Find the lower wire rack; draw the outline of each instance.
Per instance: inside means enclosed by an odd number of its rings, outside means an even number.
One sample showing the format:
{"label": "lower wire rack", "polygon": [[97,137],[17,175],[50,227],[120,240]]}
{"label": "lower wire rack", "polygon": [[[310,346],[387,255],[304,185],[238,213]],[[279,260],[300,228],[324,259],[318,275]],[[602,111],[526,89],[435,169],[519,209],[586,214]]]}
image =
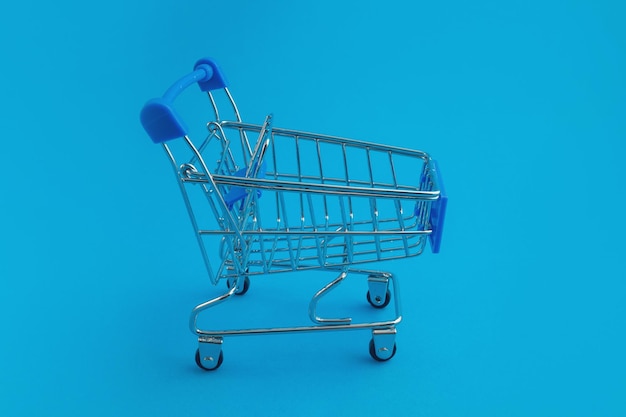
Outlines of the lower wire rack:
{"label": "lower wire rack", "polygon": [[219,330],[210,330],[200,329],[197,325],[199,315],[206,310],[223,302],[235,295],[243,295],[250,289],[250,279],[246,276],[239,280],[234,280],[227,282],[228,292],[199,305],[193,310],[190,319],[190,328],[198,337],[199,346],[196,352],[195,362],[201,369],[209,371],[218,369],[224,361],[223,346],[225,337],[245,335],[262,335],[327,331],[364,330],[370,330],[372,335],[369,346],[369,352],[373,359],[382,362],[390,360],[396,354],[396,327],[402,319],[397,280],[392,274],[376,271],[369,271],[357,270],[356,274],[367,275],[368,288],[365,299],[374,309],[382,309],[388,306],[393,299],[394,317],[383,321],[358,322],[354,323],[352,318],[328,318],[320,317],[317,313],[317,306],[319,301],[354,272],[346,270],[341,272],[337,278],[326,285],[315,294],[310,301],[308,311],[309,317],[313,324],[304,326]]}

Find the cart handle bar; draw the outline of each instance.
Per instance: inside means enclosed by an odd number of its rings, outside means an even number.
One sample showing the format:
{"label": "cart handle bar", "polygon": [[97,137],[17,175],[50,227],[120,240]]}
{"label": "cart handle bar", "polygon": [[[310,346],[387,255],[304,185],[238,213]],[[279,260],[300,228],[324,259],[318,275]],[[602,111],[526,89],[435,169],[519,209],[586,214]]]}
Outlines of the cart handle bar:
{"label": "cart handle bar", "polygon": [[149,100],[142,109],[140,115],[140,119],[144,128],[154,143],[161,143],[170,140],[186,136],[188,129],[173,107],[173,102],[180,93],[192,84],[197,83],[202,91],[206,92],[226,87],[226,80],[216,63],[210,58],[202,58],[195,63],[194,71],[178,80],[166,91],[162,97]]}

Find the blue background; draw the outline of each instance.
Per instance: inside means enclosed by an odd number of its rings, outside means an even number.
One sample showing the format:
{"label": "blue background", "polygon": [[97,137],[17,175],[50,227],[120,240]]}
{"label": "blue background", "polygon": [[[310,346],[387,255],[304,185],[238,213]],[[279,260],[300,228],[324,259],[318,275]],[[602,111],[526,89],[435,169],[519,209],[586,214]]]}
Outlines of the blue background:
{"label": "blue background", "polygon": [[[626,134],[626,35],[624,2],[613,1],[339,2],[169,1],[112,1],[97,3],[59,0],[11,2],[0,15],[1,170],[0,415],[234,415],[586,416],[623,416],[626,412],[624,221],[624,141]],[[368,332],[226,339],[224,366],[215,374],[201,373],[192,361],[197,343],[186,327],[189,308],[214,293],[206,278],[179,192],[162,151],[148,140],[137,119],[141,105],[190,69],[197,58],[208,55],[219,60],[245,119],[258,123],[267,112],[274,112],[277,125],[424,149],[439,159],[450,198],[443,253],[387,265],[401,279],[405,318],[399,328],[397,357],[385,364],[373,363],[367,353]],[[297,274],[258,284],[227,313],[257,316],[253,306],[278,321],[302,314],[317,284],[333,277]],[[345,296],[363,301],[363,287],[346,285]],[[262,301],[273,294],[286,303],[283,310]]]}

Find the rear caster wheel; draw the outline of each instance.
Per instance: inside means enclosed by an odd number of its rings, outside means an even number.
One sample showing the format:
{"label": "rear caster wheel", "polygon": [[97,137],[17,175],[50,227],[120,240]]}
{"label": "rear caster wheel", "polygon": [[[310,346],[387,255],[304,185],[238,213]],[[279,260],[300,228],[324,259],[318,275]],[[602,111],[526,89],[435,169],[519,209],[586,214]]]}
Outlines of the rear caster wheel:
{"label": "rear caster wheel", "polygon": [[372,299],[369,290],[367,293],[367,300],[374,308],[378,308],[381,309],[387,306],[390,302],[391,298],[391,294],[389,290],[387,290],[385,295],[385,299],[383,300],[379,297],[378,296],[373,299]]}
{"label": "rear caster wheel", "polygon": [[[250,286],[250,280],[248,276],[244,276],[244,281],[243,288],[239,289],[239,291],[235,292],[235,295],[243,295],[249,290]],[[234,280],[229,279],[225,282],[227,283],[227,289],[231,289],[234,284]]]}
{"label": "rear caster wheel", "polygon": [[390,360],[394,356],[396,352],[396,344],[394,343],[390,356],[387,348],[383,348],[383,350],[379,353],[376,349],[375,344],[372,338],[369,345],[369,352],[373,359],[377,361],[382,362]]}
{"label": "rear caster wheel", "polygon": [[220,351],[219,356],[217,360],[217,364],[213,367],[207,367],[203,365],[203,362],[200,353],[200,352],[199,348],[196,352],[195,359],[197,366],[206,371],[213,371],[219,368],[221,365],[223,361],[223,353],[224,352]]}

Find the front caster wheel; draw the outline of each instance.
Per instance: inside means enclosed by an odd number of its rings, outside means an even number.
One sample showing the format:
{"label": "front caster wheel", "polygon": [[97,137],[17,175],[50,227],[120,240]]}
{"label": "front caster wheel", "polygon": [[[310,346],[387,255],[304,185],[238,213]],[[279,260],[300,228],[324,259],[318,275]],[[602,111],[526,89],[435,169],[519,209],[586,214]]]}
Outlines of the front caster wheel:
{"label": "front caster wheel", "polygon": [[390,302],[391,298],[391,294],[389,290],[387,290],[385,295],[385,299],[383,301],[381,297],[377,296],[372,299],[369,290],[367,293],[367,300],[374,308],[378,308],[381,309],[387,306]]}
{"label": "front caster wheel", "polygon": [[377,352],[374,341],[372,338],[369,345],[369,352],[372,358],[377,361],[382,362],[390,360],[396,353],[396,345],[394,342],[390,356],[388,348],[382,348],[381,353]]}
{"label": "front caster wheel", "polygon": [[[243,295],[249,290],[250,286],[250,280],[248,276],[245,276],[244,279],[243,288],[239,289],[235,294],[236,295]],[[235,282],[235,280],[233,279],[227,279],[226,283],[228,289],[231,289]]]}
{"label": "front caster wheel", "polygon": [[219,368],[221,365],[223,361],[223,353],[224,352],[220,351],[217,361],[216,365],[213,367],[207,367],[203,365],[203,362],[200,353],[200,352],[199,348],[196,352],[195,359],[197,366],[206,371],[213,371]]}

